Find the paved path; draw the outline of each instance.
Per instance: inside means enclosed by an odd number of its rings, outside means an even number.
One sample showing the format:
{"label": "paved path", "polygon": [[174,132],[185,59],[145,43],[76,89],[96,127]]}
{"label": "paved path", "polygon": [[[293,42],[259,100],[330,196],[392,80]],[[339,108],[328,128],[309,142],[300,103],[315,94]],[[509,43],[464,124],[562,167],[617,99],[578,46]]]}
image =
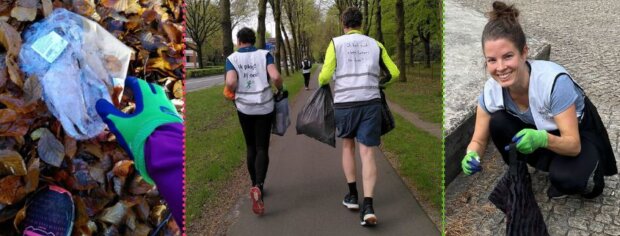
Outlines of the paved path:
{"label": "paved path", "polygon": [[[620,124],[620,92],[618,75],[620,71],[618,64],[620,60],[620,17],[616,16],[620,9],[620,1],[610,1],[514,0],[521,13],[521,20],[525,33],[532,37],[543,39],[551,44],[551,59],[565,66],[580,84],[597,107],[606,126],[617,158],[619,158]],[[532,176],[534,192],[541,208],[551,235],[620,235],[620,187],[618,176],[606,177],[606,188],[602,196],[592,200],[588,200],[575,196],[559,200],[547,200],[545,191],[549,185],[547,174],[530,169]],[[503,172],[505,167],[496,152],[491,152],[483,158],[483,172],[470,177],[459,176],[447,189],[446,204],[449,235],[504,235],[504,215],[493,207],[486,198]],[[488,11],[491,2],[480,0],[449,0],[481,12]]]}
{"label": "paved path", "polygon": [[442,138],[441,124],[434,123],[425,121],[421,119],[418,114],[411,112],[407,111],[399,105],[388,100],[387,102],[391,112],[398,114],[415,126],[420,129],[426,132],[439,139],[443,139]]}
{"label": "paved path", "polygon": [[[349,211],[341,205],[342,199],[348,190],[341,167],[341,145],[338,140],[336,149],[302,135],[296,135],[295,126],[296,115],[314,90],[306,91],[302,90],[298,96],[295,103],[291,105],[292,123],[284,137],[272,136],[272,144],[270,148],[270,165],[265,187],[265,200],[266,212],[264,216],[258,217],[251,212],[251,202],[248,196],[243,196],[233,211],[233,215],[238,215],[237,221],[229,226],[228,235],[429,235],[440,235],[438,230],[425,213],[396,172],[378,149],[376,157],[378,180],[375,190],[375,210],[380,224],[373,228],[366,228],[359,225],[359,212]],[[358,160],[358,189],[362,194],[361,177],[361,166]],[[311,88],[316,88],[316,72],[312,80]]]}
{"label": "paved path", "polygon": [[202,89],[208,88],[215,85],[224,83],[224,75],[222,74],[223,75],[218,75],[210,76],[195,78],[187,79],[185,83],[186,89],[187,92],[191,92],[196,91]]}

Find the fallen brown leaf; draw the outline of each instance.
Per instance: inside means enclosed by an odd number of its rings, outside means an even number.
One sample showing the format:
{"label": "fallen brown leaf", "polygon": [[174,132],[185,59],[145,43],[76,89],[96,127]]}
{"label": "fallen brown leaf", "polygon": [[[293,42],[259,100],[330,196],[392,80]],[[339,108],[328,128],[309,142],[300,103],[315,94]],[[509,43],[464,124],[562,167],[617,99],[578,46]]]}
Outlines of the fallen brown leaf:
{"label": "fallen brown leaf", "polygon": [[25,195],[20,189],[24,186],[21,182],[21,177],[12,175],[11,176],[7,176],[1,179],[0,180],[0,204],[11,205],[16,202],[21,200]]}
{"label": "fallen brown leaf", "polygon": [[0,150],[0,176],[9,175],[23,176],[27,173],[25,164],[21,155],[17,152],[10,150]]}
{"label": "fallen brown leaf", "polygon": [[22,73],[19,69],[17,61],[18,56],[21,48],[22,42],[21,36],[19,34],[13,27],[4,21],[0,21],[0,43],[7,50],[7,54],[5,58],[7,68],[10,80],[14,83],[19,87],[23,87],[23,77]]}
{"label": "fallen brown leaf", "polygon": [[38,142],[37,148],[39,156],[46,163],[56,167],[60,167],[63,161],[65,153],[64,147],[60,141],[48,130],[45,128],[42,132],[41,137]]}

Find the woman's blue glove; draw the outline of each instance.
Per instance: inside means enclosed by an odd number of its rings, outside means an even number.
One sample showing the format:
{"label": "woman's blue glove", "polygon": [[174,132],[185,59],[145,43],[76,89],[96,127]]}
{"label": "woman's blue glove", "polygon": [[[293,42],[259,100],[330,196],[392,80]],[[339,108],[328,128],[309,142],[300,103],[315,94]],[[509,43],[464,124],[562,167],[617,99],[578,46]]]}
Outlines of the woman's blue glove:
{"label": "woman's blue glove", "polygon": [[471,175],[477,172],[482,170],[482,168],[480,164],[480,159],[476,151],[468,151],[464,158],[462,160],[462,168],[463,172],[467,175]]}

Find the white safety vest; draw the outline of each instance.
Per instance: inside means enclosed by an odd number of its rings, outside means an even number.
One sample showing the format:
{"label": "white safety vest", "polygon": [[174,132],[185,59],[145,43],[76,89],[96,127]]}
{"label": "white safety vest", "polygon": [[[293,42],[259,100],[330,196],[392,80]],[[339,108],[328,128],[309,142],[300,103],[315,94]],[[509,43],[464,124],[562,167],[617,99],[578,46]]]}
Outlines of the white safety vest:
{"label": "white safety vest", "polygon": [[260,49],[253,52],[233,53],[228,58],[236,70],[238,79],[238,85],[235,94],[235,103],[238,110],[243,113],[249,115],[262,115],[270,113],[274,110],[273,94],[271,88],[267,75],[266,66],[266,56],[269,51]]}
{"label": "white safety vest", "polygon": [[[529,60],[531,70],[528,93],[529,103],[529,107],[535,122],[537,129],[542,130],[557,130],[558,128],[553,118],[551,107],[551,94],[555,81],[560,75],[565,74],[569,76],[575,85],[581,89],[577,83],[572,78],[565,68],[553,62],[536,60]],[[486,110],[491,113],[505,109],[503,94],[501,86],[493,78],[489,78],[484,87],[483,99]]]}
{"label": "white safety vest", "polygon": [[305,69],[306,66],[311,64],[310,61],[306,60],[305,60],[303,61],[302,62],[302,73],[306,74],[311,72],[311,69]]}
{"label": "white safety vest", "polygon": [[380,98],[379,88],[380,60],[380,47],[374,39],[361,34],[349,34],[333,38],[333,42],[336,54],[336,69],[333,78],[335,84],[334,89],[334,103],[369,101],[373,99]]}

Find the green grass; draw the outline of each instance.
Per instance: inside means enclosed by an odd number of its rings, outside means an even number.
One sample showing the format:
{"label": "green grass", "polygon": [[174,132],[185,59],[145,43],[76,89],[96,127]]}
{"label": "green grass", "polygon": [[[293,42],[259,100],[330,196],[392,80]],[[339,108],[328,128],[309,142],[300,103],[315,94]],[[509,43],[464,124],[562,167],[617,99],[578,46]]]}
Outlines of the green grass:
{"label": "green grass", "polygon": [[[223,84],[215,87],[188,93],[186,97],[186,167],[187,189],[186,215],[188,224],[203,211],[203,205],[212,205],[218,192],[227,186],[223,185],[231,178],[234,171],[244,165],[245,155],[245,144],[234,106],[231,102],[224,99],[222,94]],[[295,96],[303,86],[303,76],[298,72],[282,78],[289,91],[290,101],[291,104]]]}
{"label": "green grass", "polygon": [[432,68],[425,68],[421,65],[407,68],[407,82],[402,82],[396,81],[389,85],[386,91],[386,95],[388,99],[400,105],[406,110],[420,115],[421,119],[429,122],[441,124],[442,116],[442,101],[441,68],[441,64],[433,64]]}
{"label": "green grass", "polygon": [[383,136],[383,148],[396,157],[399,163],[399,170],[400,174],[411,182],[421,196],[423,201],[430,202],[433,207],[439,211],[442,203],[442,190],[441,186],[442,160],[441,140],[425,132],[418,129],[399,115],[394,113],[396,128],[389,133]]}

